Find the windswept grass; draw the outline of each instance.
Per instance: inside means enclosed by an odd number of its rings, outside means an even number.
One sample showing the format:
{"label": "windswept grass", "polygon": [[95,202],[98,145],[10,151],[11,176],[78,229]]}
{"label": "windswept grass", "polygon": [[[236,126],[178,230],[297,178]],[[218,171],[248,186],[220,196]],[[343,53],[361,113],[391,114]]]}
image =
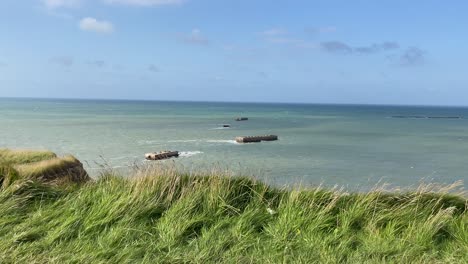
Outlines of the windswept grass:
{"label": "windswept grass", "polygon": [[4,149],[0,149],[0,164],[24,164],[42,161],[51,159],[57,157],[55,153],[49,151],[43,150],[16,150]]}
{"label": "windswept grass", "polygon": [[31,178],[37,178],[52,179],[57,178],[57,175],[68,174],[70,170],[75,169],[76,166],[80,167],[82,166],[79,160],[77,160],[74,156],[69,155],[64,157],[58,157],[33,163],[23,164],[14,166],[18,173],[24,177]]}
{"label": "windswept grass", "polygon": [[434,192],[434,186],[423,186],[413,192],[391,193],[377,190],[366,193],[348,193],[324,189],[284,190],[271,187],[249,178],[231,177],[217,172],[189,174],[170,169],[151,168],[138,171],[131,177],[121,177],[106,172],[96,181],[72,188],[65,189],[35,180],[20,180],[0,191],[0,263],[220,263],[429,263],[468,263],[468,226],[467,201],[464,196],[449,194],[450,188]]}
{"label": "windswept grass", "polygon": [[47,151],[38,151],[18,150],[0,149],[0,188],[7,186],[20,179],[24,180],[31,179],[46,181],[50,183],[60,184],[77,183],[84,182],[90,179],[79,160],[70,155],[63,157],[57,157],[55,153]]}

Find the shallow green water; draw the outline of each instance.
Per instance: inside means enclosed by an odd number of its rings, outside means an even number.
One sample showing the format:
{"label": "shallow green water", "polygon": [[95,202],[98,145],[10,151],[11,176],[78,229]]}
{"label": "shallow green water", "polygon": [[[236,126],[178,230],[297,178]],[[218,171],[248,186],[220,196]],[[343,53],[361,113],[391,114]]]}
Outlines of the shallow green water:
{"label": "shallow green water", "polygon": [[[187,168],[208,168],[214,165],[244,174],[253,174],[271,183],[280,185],[301,183],[315,185],[320,184],[367,188],[380,181],[399,186],[417,185],[422,178],[432,182],[449,183],[468,178],[468,108],[375,106],[263,104],[109,101],[14,99],[0,99],[0,147],[21,148],[41,148],[50,149],[60,154],[72,153],[83,161],[90,172],[96,174],[100,165],[106,163],[111,167],[123,169],[135,163],[144,163],[144,153],[168,149],[182,151],[182,157],[162,163],[174,163]],[[236,136],[274,134],[279,135],[280,141],[249,144],[237,144],[233,141]],[[398,115],[433,116],[457,116],[461,119],[429,118],[391,118]],[[233,119],[239,116],[249,117],[249,121],[237,122]],[[222,124],[232,124],[230,129],[221,129]]]}

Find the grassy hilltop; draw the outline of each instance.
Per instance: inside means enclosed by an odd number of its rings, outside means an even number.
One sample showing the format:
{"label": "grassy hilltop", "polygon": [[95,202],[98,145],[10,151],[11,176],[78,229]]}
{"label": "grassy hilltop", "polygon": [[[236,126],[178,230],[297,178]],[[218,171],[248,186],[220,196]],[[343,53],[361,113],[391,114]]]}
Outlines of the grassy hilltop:
{"label": "grassy hilltop", "polygon": [[0,150],[0,216],[0,263],[191,263],[384,263],[468,263],[468,226],[467,201],[465,196],[449,194],[445,191],[433,192],[430,185],[411,192],[388,193],[378,190],[366,193],[347,193],[324,189],[284,190],[271,187],[249,178],[228,177],[220,173],[201,173],[191,175],[171,169],[146,168],[140,170],[130,177],[121,177],[105,171],[98,180],[93,181],[76,169],[80,163],[73,157],[58,158],[54,153],[15,152]]}

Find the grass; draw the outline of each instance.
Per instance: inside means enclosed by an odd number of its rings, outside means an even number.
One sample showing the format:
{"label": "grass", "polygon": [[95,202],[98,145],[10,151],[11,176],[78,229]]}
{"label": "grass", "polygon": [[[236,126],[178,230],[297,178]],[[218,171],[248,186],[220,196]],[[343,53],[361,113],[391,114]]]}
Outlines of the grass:
{"label": "grass", "polygon": [[24,164],[42,161],[51,159],[57,157],[56,154],[50,151],[42,150],[16,150],[4,149],[0,149],[0,162],[4,164]]}
{"label": "grass", "polygon": [[[68,180],[75,180],[79,181],[88,177],[81,164],[80,161],[73,156],[69,155],[62,157],[57,157],[47,160],[31,163],[24,164],[20,164],[15,166],[14,167],[22,177],[31,178],[37,179],[40,178],[50,181],[55,180],[59,180],[63,181],[65,177]],[[74,173],[70,172],[74,171]]]}
{"label": "grass", "polygon": [[468,224],[467,201],[464,195],[451,193],[451,188],[439,189],[429,185],[410,192],[388,192],[378,189],[365,193],[345,193],[339,190],[315,189],[278,189],[249,178],[231,177],[222,172],[185,173],[175,170],[155,167],[138,170],[127,178],[105,171],[98,180],[66,188],[37,179],[18,179],[0,191],[0,263],[221,263],[468,263]]}
{"label": "grass", "polygon": [[45,181],[49,183],[60,184],[67,184],[87,181],[90,179],[79,160],[70,155],[62,157],[58,157],[55,153],[48,151],[20,150],[0,149],[0,187],[4,187],[9,185],[19,179],[25,180],[30,179]]}

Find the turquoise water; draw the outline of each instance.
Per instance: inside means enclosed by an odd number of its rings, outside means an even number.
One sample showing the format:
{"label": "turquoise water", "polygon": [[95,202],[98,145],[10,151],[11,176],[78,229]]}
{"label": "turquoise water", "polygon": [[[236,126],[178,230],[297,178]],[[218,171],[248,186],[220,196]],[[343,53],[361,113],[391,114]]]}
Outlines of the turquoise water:
{"label": "turquoise water", "polygon": [[[239,173],[255,175],[273,184],[286,185],[301,183],[307,185],[316,185],[320,184],[367,188],[380,181],[399,186],[417,185],[423,177],[427,181],[450,183],[467,178],[468,164],[468,108],[380,106],[268,104],[171,102],[28,99],[0,99],[0,147],[49,149],[61,154],[71,153],[78,157],[93,175],[97,175],[100,165],[106,164],[117,169],[144,163],[144,153],[163,150],[177,150],[182,152],[182,157],[168,161],[187,168],[208,168],[212,165]],[[246,144],[237,144],[234,140],[235,136],[272,134],[279,135],[280,141]],[[391,118],[398,115],[411,116],[456,116],[460,119],[430,118]],[[249,117],[249,121],[235,123],[234,118],[240,116]],[[232,128],[222,129],[222,124],[231,124]]]}

